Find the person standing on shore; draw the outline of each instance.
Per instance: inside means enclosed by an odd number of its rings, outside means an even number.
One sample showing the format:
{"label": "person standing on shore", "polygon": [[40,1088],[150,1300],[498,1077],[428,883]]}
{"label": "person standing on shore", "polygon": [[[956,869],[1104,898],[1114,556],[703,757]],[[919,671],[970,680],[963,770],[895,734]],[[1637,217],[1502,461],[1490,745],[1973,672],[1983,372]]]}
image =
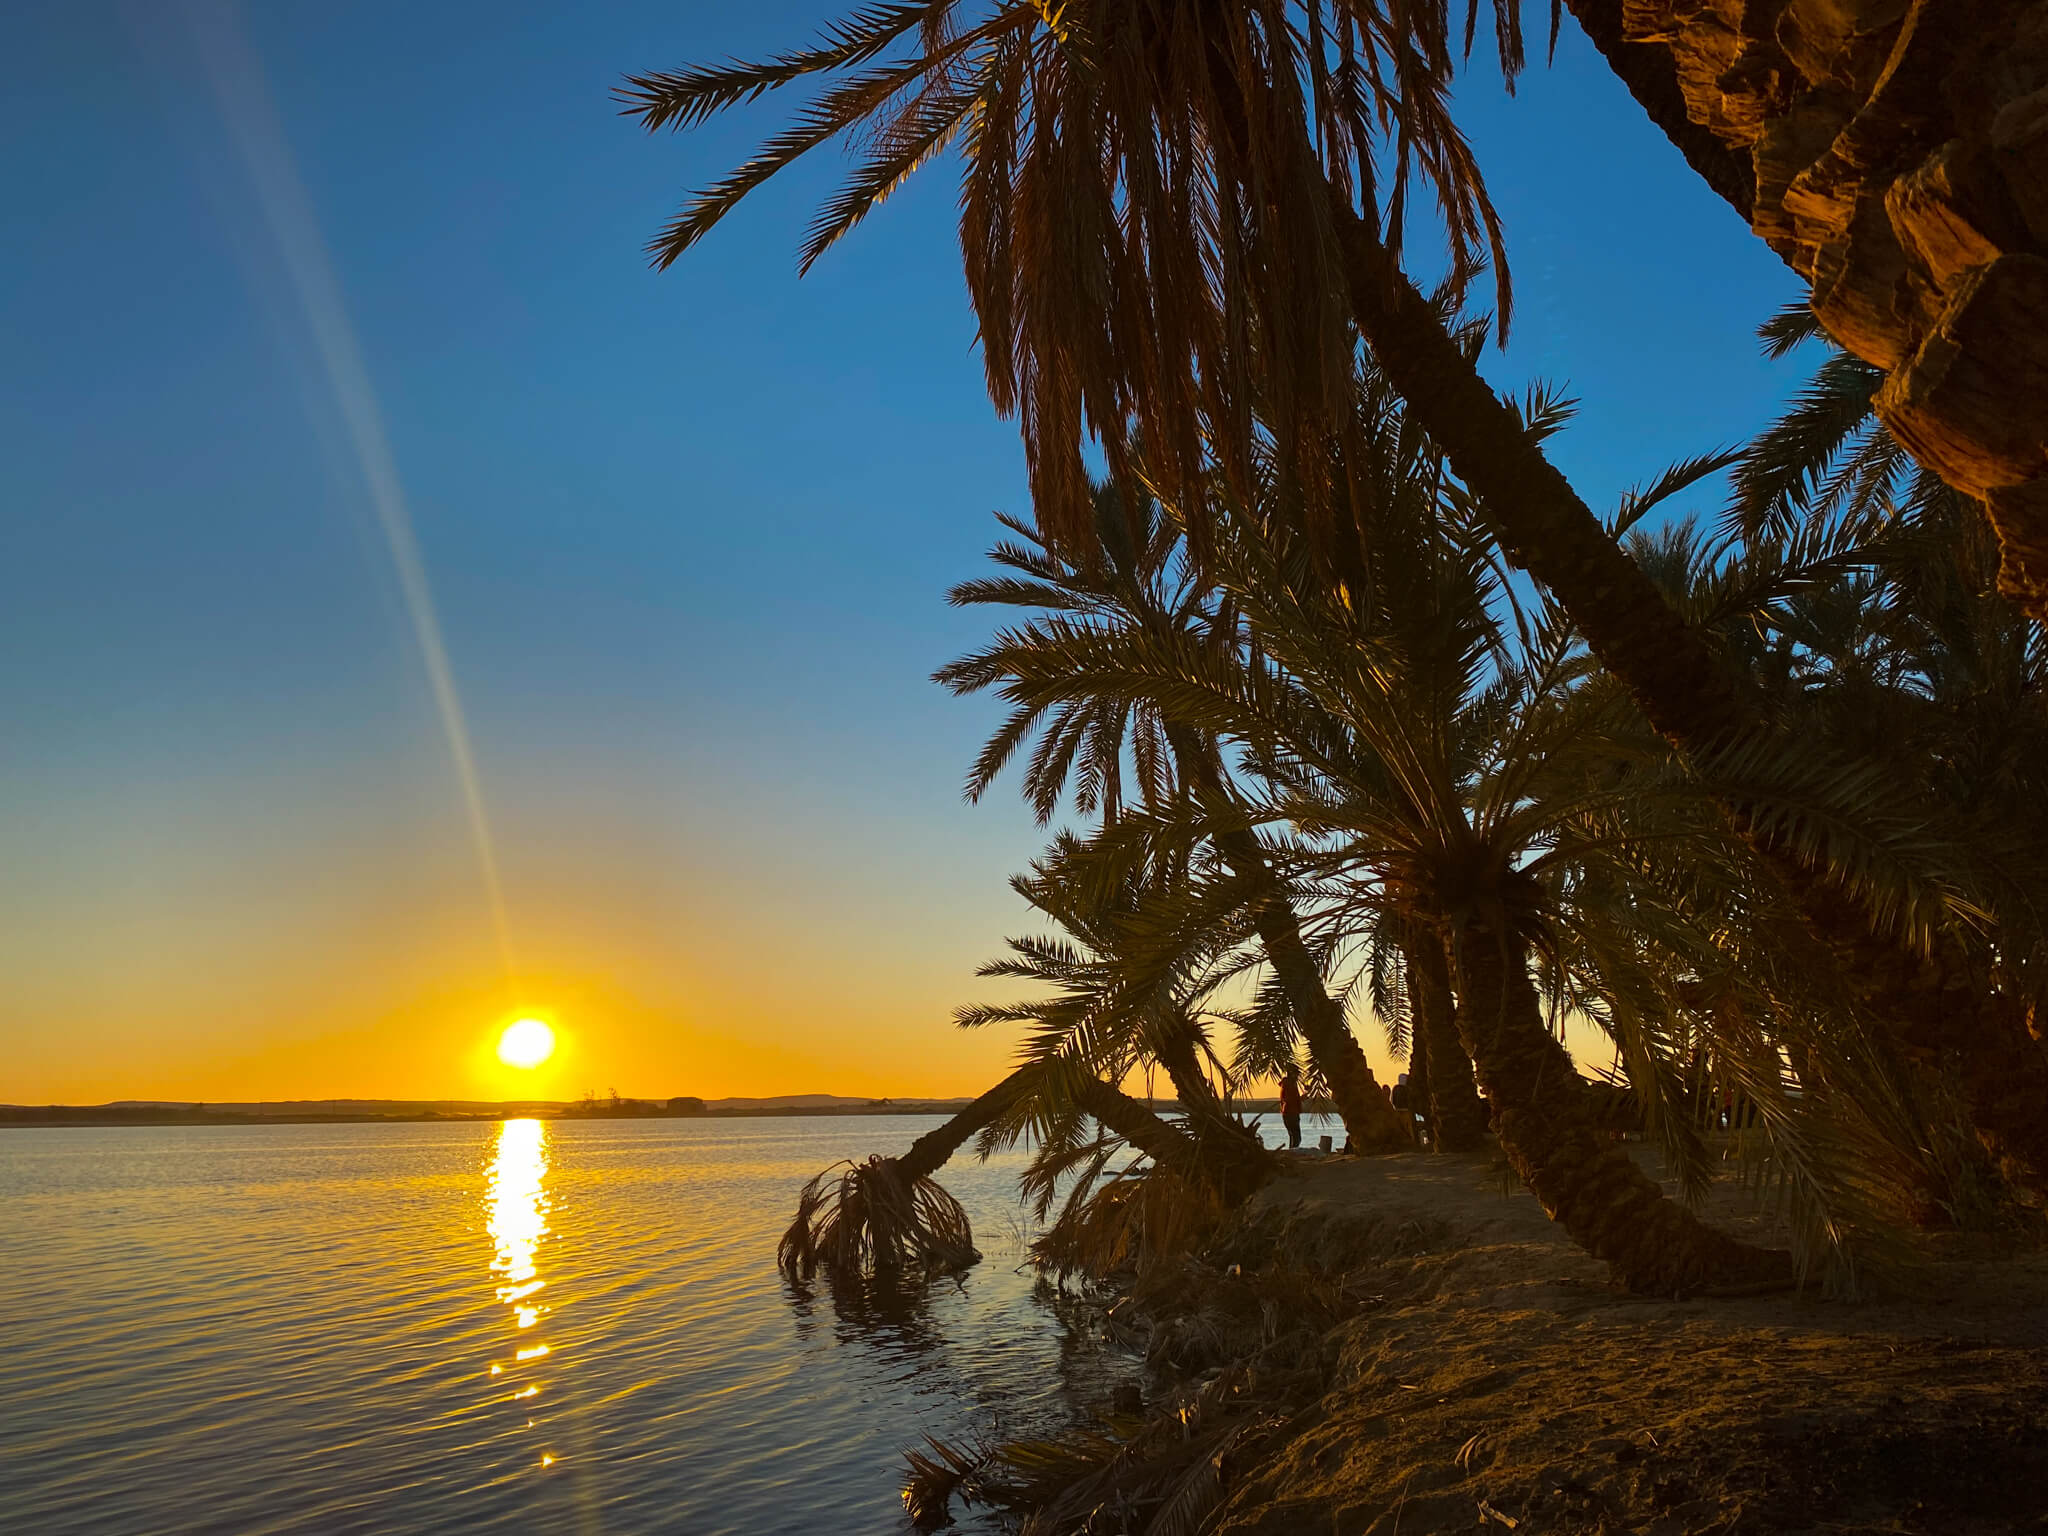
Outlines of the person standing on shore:
{"label": "person standing on shore", "polygon": [[1288,1137],[1290,1150],[1298,1150],[1301,1144],[1301,1098],[1296,1071],[1290,1067],[1281,1079],[1279,1095],[1279,1106]]}

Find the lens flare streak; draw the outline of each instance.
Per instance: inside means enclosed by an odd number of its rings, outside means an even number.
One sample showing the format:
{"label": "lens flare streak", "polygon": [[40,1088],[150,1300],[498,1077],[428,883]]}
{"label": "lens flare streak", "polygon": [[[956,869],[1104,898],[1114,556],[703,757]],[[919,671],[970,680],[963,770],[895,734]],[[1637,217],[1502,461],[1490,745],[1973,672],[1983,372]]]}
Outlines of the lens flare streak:
{"label": "lens flare streak", "polygon": [[227,7],[203,6],[188,11],[195,40],[222,115],[251,178],[260,208],[311,332],[320,361],[374,505],[456,769],[494,933],[509,985],[518,974],[495,848],[469,734],[423,560],[379,404],[315,213],[289,148],[258,56]]}

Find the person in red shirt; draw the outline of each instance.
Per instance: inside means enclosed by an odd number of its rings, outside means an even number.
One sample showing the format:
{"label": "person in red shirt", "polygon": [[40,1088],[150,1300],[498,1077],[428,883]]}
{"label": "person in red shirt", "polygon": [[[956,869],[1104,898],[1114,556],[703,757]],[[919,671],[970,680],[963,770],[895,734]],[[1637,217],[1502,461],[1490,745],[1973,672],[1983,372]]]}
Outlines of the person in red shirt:
{"label": "person in red shirt", "polygon": [[1301,1142],[1301,1097],[1296,1070],[1289,1068],[1281,1079],[1279,1094],[1279,1108],[1288,1135],[1290,1149],[1299,1149]]}

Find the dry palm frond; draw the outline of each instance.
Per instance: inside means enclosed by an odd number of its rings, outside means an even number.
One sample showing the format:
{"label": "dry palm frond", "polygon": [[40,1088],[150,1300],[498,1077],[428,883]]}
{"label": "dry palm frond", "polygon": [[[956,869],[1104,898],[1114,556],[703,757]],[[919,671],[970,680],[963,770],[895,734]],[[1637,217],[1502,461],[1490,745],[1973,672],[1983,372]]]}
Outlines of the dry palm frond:
{"label": "dry palm frond", "polygon": [[904,1501],[924,1530],[934,1529],[949,1517],[952,1497],[1028,1513],[1023,1536],[1084,1536],[1112,1530],[1138,1536],[1191,1536],[1221,1503],[1235,1465],[1251,1458],[1297,1404],[1286,1390],[1297,1382],[1234,1366],[1192,1393],[1185,1394],[1122,1434],[1087,1429],[1055,1438],[956,1447],[928,1441],[930,1452],[909,1451]]}
{"label": "dry palm frond", "polygon": [[982,1257],[973,1245],[970,1221],[960,1203],[929,1177],[906,1178],[896,1159],[873,1157],[864,1162],[843,1161],[819,1173],[802,1189],[795,1218],[778,1245],[778,1266],[794,1280],[807,1280],[821,1268],[840,1278],[948,1273],[969,1267]]}
{"label": "dry palm frond", "polygon": [[1073,1436],[1062,1441],[1017,1443],[1004,1448],[1002,1458],[1024,1485],[1045,1491],[1024,1527],[1025,1536],[1063,1536],[1116,1528],[1147,1536],[1190,1536],[1223,1500],[1233,1462],[1249,1458],[1283,1422],[1291,1403],[1273,1393],[1256,1371],[1232,1367],[1152,1419],[1127,1441],[1101,1435]]}
{"label": "dry palm frond", "polygon": [[1057,1220],[1030,1247],[1033,1261],[1062,1280],[1075,1273],[1098,1279],[1194,1252],[1218,1232],[1232,1210],[1212,1183],[1155,1166],[1122,1169],[1099,1178],[1084,1176],[1076,1182]]}
{"label": "dry palm frond", "polygon": [[905,1452],[906,1473],[901,1494],[907,1517],[919,1532],[935,1531],[951,1523],[951,1502],[957,1497],[971,1503],[986,1497],[978,1486],[1000,1454],[1000,1447],[981,1441],[955,1445],[927,1435],[924,1450],[912,1448]]}

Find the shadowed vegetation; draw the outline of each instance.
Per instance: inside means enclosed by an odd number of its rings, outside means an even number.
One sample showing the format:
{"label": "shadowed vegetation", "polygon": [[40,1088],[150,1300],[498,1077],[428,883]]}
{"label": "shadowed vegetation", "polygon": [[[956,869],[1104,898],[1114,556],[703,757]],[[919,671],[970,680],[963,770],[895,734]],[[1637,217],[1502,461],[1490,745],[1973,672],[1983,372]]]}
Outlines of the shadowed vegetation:
{"label": "shadowed vegetation", "polygon": [[[1277,1164],[1245,1123],[1251,1095],[1289,1069],[1336,1107],[1356,1154],[1494,1152],[1570,1239],[1641,1296],[1753,1295],[1803,1285],[1846,1296],[1937,1229],[2038,1237],[2047,1196],[2048,649],[2039,625],[1999,596],[2001,523],[1910,454],[1897,370],[1834,348],[1804,305],[1765,324],[1766,348],[1825,347],[1810,384],[1753,444],[1665,468],[1611,509],[1593,508],[1545,456],[1573,409],[1554,389],[1497,394],[1478,362],[1511,313],[1504,235],[1450,104],[1481,10],[1309,0],[929,3],[857,10],[809,47],[764,60],[632,77],[621,100],[649,129],[682,128],[792,84],[818,92],[754,158],[689,201],[651,248],[665,267],[770,177],[827,143],[855,146],[855,169],[806,237],[807,268],[914,172],[944,157],[961,175],[961,249],[994,406],[1020,422],[1033,500],[952,602],[1002,615],[996,634],[936,680],[1007,707],[966,777],[971,800],[1013,774],[1051,844],[1014,885],[1040,924],[982,972],[1025,995],[960,1010],[961,1025],[1017,1032],[1017,1071],[902,1158],[832,1169],[808,1186],[782,1256],[792,1274],[922,1273],[971,1261],[965,1218],[932,1180],[951,1155],[1023,1145],[1039,1266],[1135,1298],[1177,1293],[1185,1369],[1221,1369],[1170,1414],[1062,1446],[933,1446],[912,1456],[912,1514],[936,1522],[956,1495],[1033,1509],[1031,1530],[1197,1530],[1296,1393],[1287,1376],[1336,1318],[1301,1265],[1226,1275],[1261,1292],[1258,1335],[1226,1327],[1213,1259]],[[1768,217],[1750,162],[1679,74],[1615,7],[1588,1],[1572,13],[1691,166],[1746,216]],[[1740,1238],[1704,1213],[1725,1161],[1776,1203],[1781,1247]],[[1428,294],[1402,270],[1411,223],[1433,232],[1447,278]],[[1410,1073],[1397,1108],[1353,1030],[1371,1021]],[[1524,63],[1518,7],[1496,0],[1492,49],[1509,84]],[[1934,75],[1886,85],[1902,103]]]}

